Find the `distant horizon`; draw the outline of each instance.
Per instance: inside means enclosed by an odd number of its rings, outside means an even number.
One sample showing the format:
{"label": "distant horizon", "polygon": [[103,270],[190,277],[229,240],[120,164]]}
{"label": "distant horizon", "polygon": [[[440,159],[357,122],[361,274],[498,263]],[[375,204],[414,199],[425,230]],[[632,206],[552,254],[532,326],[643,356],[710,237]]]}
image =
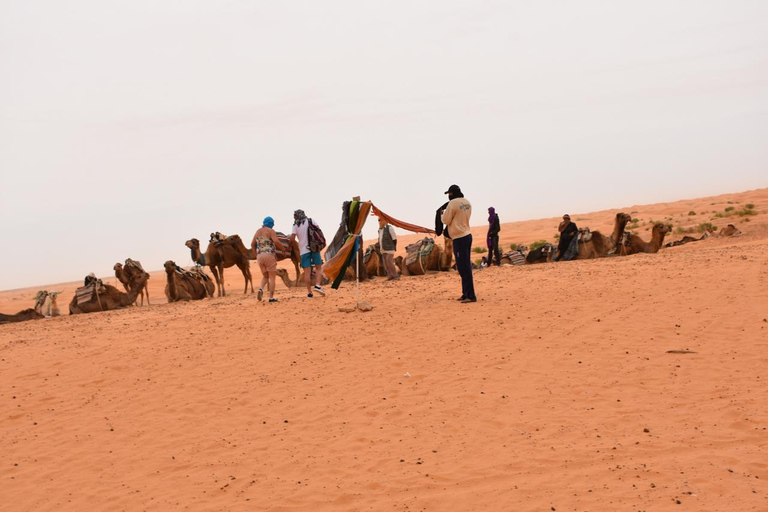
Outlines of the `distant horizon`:
{"label": "distant horizon", "polygon": [[[662,204],[668,204],[696,200],[700,200],[748,193],[768,189],[768,185],[763,187],[753,188],[736,192],[725,192],[717,194],[694,197],[685,197],[678,199],[654,202],[638,203],[617,207],[609,207],[588,211],[564,211],[554,215],[508,221],[502,221],[501,225],[518,223],[548,219],[557,219],[562,213],[569,213],[577,220],[577,216],[581,216],[613,210],[619,210],[637,207],[644,207]],[[87,272],[80,276],[65,280],[21,286],[7,289],[0,289],[0,292],[10,292],[43,286],[66,285],[83,279]],[[159,263],[155,269],[149,264],[141,262],[145,269],[149,272],[162,272],[162,263]],[[97,277],[102,278],[109,277],[114,278],[114,271],[96,272]],[[430,235],[421,235],[398,229],[398,233],[403,236],[432,236]],[[189,267],[194,264],[190,261],[176,261],[180,266]],[[471,228],[481,227],[485,224],[472,222]],[[325,232],[326,237],[330,239],[335,233],[335,227],[333,232]],[[370,228],[374,219],[369,219],[365,226]],[[252,272],[258,272],[254,262],[251,266]],[[366,241],[373,240],[375,236],[365,238]],[[202,244],[207,244],[207,240],[200,239]],[[473,213],[477,212],[477,208],[473,204]],[[242,233],[225,233],[229,234],[238,234],[242,237]],[[482,239],[475,245],[482,245]],[[244,241],[249,242],[250,236]]]}

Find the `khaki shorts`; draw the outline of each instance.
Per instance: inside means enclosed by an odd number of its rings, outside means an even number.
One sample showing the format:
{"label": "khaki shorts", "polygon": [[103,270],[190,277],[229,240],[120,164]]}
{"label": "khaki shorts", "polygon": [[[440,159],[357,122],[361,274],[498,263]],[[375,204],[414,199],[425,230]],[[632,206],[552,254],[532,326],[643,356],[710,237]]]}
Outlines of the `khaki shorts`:
{"label": "khaki shorts", "polygon": [[260,268],[262,274],[273,273],[277,270],[277,261],[275,255],[270,253],[260,253],[257,257],[257,261]]}

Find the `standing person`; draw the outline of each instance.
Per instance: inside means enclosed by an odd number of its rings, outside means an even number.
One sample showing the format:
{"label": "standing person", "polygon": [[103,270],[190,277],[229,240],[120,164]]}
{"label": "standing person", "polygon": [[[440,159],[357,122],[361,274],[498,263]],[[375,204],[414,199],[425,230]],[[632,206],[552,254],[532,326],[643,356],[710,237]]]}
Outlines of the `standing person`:
{"label": "standing person", "polygon": [[569,246],[578,232],[577,226],[572,222],[569,215],[565,214],[563,217],[563,221],[560,223],[558,228],[560,235],[558,246],[558,253],[554,260],[555,261],[559,261],[565,254]]}
{"label": "standing person", "polygon": [[[500,223],[498,214],[495,213],[495,207],[488,207],[489,219],[488,217],[489,227],[487,237],[487,243],[489,251],[488,260],[489,266],[493,261],[496,266],[500,266],[501,258],[499,248],[499,241]],[[494,253],[495,255],[495,263],[494,260]]]}
{"label": "standing person", "polygon": [[473,281],[471,256],[472,238],[469,225],[472,207],[469,201],[465,198],[458,185],[451,185],[445,193],[449,196],[449,201],[441,216],[441,221],[446,225],[446,229],[453,242],[453,248],[457,269],[461,277],[462,285],[462,295],[458,300],[464,303],[477,302]]}
{"label": "standing person", "polygon": [[383,261],[383,265],[387,273],[388,280],[398,280],[399,276],[394,261],[394,256],[397,245],[397,237],[393,227],[385,219],[380,217],[379,220],[379,246]]}
{"label": "standing person", "polygon": [[253,238],[251,246],[257,253],[257,262],[263,275],[258,291],[257,298],[260,302],[263,297],[263,288],[268,282],[269,286],[269,303],[279,302],[274,296],[276,277],[277,262],[275,250],[286,251],[286,248],[281,244],[274,230],[274,220],[268,216],[264,219],[261,229],[257,230]]}
{"label": "standing person", "polygon": [[[305,212],[300,209],[294,212],[294,223],[289,243],[292,245],[294,240],[298,237],[298,243],[300,248],[301,260],[301,266],[304,270],[305,281],[309,298],[313,298],[313,291],[325,296],[326,294],[322,287],[320,286],[322,277],[322,259],[319,253],[311,250],[309,236],[309,223],[312,222],[314,226],[320,227],[310,219],[307,218]],[[311,281],[311,268],[314,267],[315,273],[315,284],[312,288]]]}

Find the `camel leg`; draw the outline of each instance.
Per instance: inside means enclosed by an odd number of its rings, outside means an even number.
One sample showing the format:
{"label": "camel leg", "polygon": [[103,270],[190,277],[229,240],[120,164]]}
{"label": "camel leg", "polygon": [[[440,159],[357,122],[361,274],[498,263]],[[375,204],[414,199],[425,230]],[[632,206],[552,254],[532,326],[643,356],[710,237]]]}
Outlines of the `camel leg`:
{"label": "camel leg", "polygon": [[238,264],[238,265],[244,277],[244,283],[245,285],[244,290],[244,294],[247,294],[248,287],[249,281],[251,285],[251,293],[254,293],[253,283],[248,261]]}
{"label": "camel leg", "polygon": [[[147,306],[150,306],[150,300],[148,288],[148,286],[145,282],[144,287],[144,289],[146,293],[147,301]],[[143,305],[143,302],[142,303]]]}
{"label": "camel leg", "polygon": [[214,277],[216,285],[217,291],[217,296],[220,297],[223,295],[223,268],[221,276],[219,275],[219,271],[218,267],[214,266],[209,266],[209,268]]}
{"label": "camel leg", "polygon": [[295,287],[299,287],[301,274],[300,267],[300,254],[296,251],[292,249],[291,257],[291,261],[293,262],[295,269],[296,274]]}
{"label": "camel leg", "polygon": [[220,267],[219,265],[219,271],[220,277],[219,275],[220,283],[220,292],[221,296],[226,296],[226,292],[224,274],[224,268],[222,264]]}

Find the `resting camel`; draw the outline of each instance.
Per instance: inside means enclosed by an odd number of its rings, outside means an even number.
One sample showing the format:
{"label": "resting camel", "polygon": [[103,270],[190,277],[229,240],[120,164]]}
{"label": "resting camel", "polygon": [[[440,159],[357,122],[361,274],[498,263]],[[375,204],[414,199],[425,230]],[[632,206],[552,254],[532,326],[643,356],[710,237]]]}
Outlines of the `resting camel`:
{"label": "resting camel", "polygon": [[95,293],[90,301],[80,304],[77,303],[77,296],[73,297],[69,305],[69,311],[70,315],[77,314],[98,312],[124,308],[130,306],[135,302],[141,288],[148,278],[148,274],[140,277],[135,287],[126,294],[121,292],[113,286],[104,284],[102,288],[106,289],[102,293],[98,294],[98,299]]}
{"label": "resting camel", "polygon": [[[254,248],[247,248],[239,235],[232,235],[230,236],[221,238],[223,242],[234,247],[249,260],[257,260],[257,254]],[[296,239],[290,246],[290,252],[288,256],[294,265],[297,282],[300,277],[300,266],[301,258],[299,245]],[[289,239],[283,233],[277,233],[278,238],[284,246],[288,245]],[[287,258],[283,254],[278,251],[276,255],[278,261]],[[219,238],[223,236],[217,232],[216,234]]]}
{"label": "resting camel", "polygon": [[379,242],[371,245],[366,249],[363,260],[367,276],[371,277],[376,276],[383,277],[387,275],[383,265],[383,260],[379,246]]}
{"label": "resting camel", "polygon": [[[446,260],[443,256],[444,251],[439,245],[434,244],[431,252],[424,259],[423,264],[418,257],[410,266],[406,264],[407,254],[405,258],[396,258],[395,263],[398,267],[403,275],[407,276],[412,275],[422,275],[428,271],[438,271],[447,270],[451,267],[445,267]],[[410,248],[420,249],[414,247],[419,246],[430,239],[426,238],[406,247],[406,254]]]}
{"label": "resting camel", "polygon": [[[127,293],[128,293],[138,280],[138,278],[146,273],[148,281],[150,275],[144,271],[139,262],[129,259],[126,260],[125,267],[119,262],[114,265],[115,276],[122,284]],[[144,298],[145,294],[146,294],[148,306],[150,303],[148,288],[148,283],[145,279],[143,287],[139,291],[141,298],[141,306],[143,306]]]}
{"label": "resting camel", "polygon": [[664,238],[672,229],[668,226],[662,223],[657,223],[653,226],[652,233],[652,238],[650,242],[643,241],[639,236],[632,234],[628,236],[627,244],[622,246],[619,252],[622,255],[629,255],[639,253],[657,253],[663,244]]}
{"label": "resting camel", "polygon": [[728,224],[726,227],[721,229],[718,234],[719,237],[728,236],[739,236],[742,234],[740,230],[736,228],[734,224]]}
{"label": "resting camel", "polygon": [[708,238],[715,229],[712,227],[707,227],[702,236],[700,237],[695,237],[686,235],[682,239],[672,242],[665,244],[664,247],[668,248],[677,246],[693,242],[704,240]]}
{"label": "resting camel", "polygon": [[542,246],[532,250],[526,255],[526,263],[529,264],[543,263],[547,263],[551,262],[556,251],[557,247],[551,244],[547,243]]}
{"label": "resting camel", "polygon": [[29,308],[16,313],[11,315],[0,313],[0,324],[20,322],[25,321],[32,320],[36,320],[46,318],[40,313],[33,308]]}
{"label": "resting camel", "polygon": [[200,300],[208,297],[208,292],[201,281],[178,268],[174,261],[165,261],[164,267],[166,271],[167,279],[167,283],[165,289],[165,294],[169,302],[196,300]]}
{"label": "resting camel", "polygon": [[624,213],[619,213],[615,215],[614,227],[612,233],[609,237],[603,235],[598,231],[590,231],[591,239],[587,241],[579,241],[579,246],[578,259],[587,259],[601,257],[614,254],[622,250],[619,245],[625,230],[626,224],[631,221],[631,215]]}
{"label": "resting camel", "polygon": [[226,296],[224,281],[223,269],[236,266],[240,269],[244,277],[245,285],[244,294],[247,293],[249,281],[251,286],[251,293],[254,293],[252,278],[247,257],[242,254],[230,244],[221,244],[217,246],[213,242],[209,242],[208,246],[204,254],[200,252],[200,243],[198,239],[194,238],[185,242],[185,244],[191,251],[191,255],[193,262],[203,266],[208,266],[213,274],[216,282],[219,297]]}

